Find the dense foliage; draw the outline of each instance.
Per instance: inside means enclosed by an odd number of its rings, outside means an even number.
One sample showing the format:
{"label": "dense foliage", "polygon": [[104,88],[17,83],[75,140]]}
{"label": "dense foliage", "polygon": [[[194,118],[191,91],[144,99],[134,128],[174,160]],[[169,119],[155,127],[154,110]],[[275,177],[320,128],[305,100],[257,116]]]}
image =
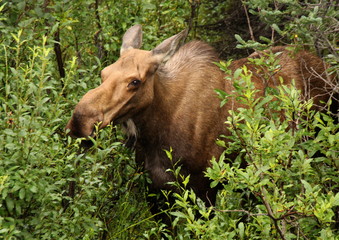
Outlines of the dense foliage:
{"label": "dense foliage", "polygon": [[[311,109],[312,102],[301,102],[297,89],[282,87],[269,93],[261,99],[256,99],[249,72],[245,69],[238,70],[229,81],[233,81],[237,89],[233,94],[248,107],[234,111],[224,126],[232,131],[232,143],[226,143],[221,136],[217,143],[225,147],[225,153],[238,152],[239,156],[232,162],[223,155],[220,160],[212,159],[213,167],[205,174],[213,180],[213,185],[222,184],[217,206],[207,209],[185,185],[190,178],[180,176],[178,169],[174,169],[183,194],[176,194],[176,203],[167,210],[174,219],[176,237],[161,223],[155,221],[146,202],[147,193],[146,184],[149,180],[134,162],[132,153],[123,146],[123,135],[119,128],[111,126],[101,131],[90,149],[80,147],[81,140],[73,140],[65,135],[64,128],[74,106],[83,94],[100,83],[100,69],[118,59],[122,36],[126,29],[136,23],[142,23],[145,34],[144,49],[150,49],[162,40],[177,33],[186,27],[190,29],[190,37],[206,40],[216,47],[221,56],[239,57],[255,49],[260,49],[279,44],[290,44],[306,47],[321,56],[331,65],[330,72],[338,76],[338,10],[335,1],[260,0],[228,1],[187,0],[173,1],[147,0],[128,1],[84,0],[69,1],[31,0],[2,0],[0,4],[0,179],[0,239],[160,239],[161,232],[170,238],[179,239],[337,239],[339,226],[339,148],[338,117],[326,111],[321,113]],[[221,101],[227,101],[228,94],[218,91]],[[274,66],[274,55],[269,62],[257,62],[260,64]],[[218,64],[227,73],[228,61]],[[332,94],[338,94],[338,84],[334,84]],[[276,111],[284,112],[284,118],[276,117]],[[247,166],[243,169],[243,160]]]}

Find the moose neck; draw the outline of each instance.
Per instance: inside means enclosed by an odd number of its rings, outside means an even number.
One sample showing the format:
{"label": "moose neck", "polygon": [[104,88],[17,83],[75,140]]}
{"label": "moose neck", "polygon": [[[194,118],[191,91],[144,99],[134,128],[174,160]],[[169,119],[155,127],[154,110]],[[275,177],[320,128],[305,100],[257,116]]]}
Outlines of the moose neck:
{"label": "moose neck", "polygon": [[[224,118],[219,117],[223,114],[220,108],[220,102],[214,89],[230,89],[225,87],[224,74],[213,62],[217,61],[213,49],[207,45],[200,42],[190,42],[179,49],[179,51],[163,66],[157,72],[153,80],[153,88],[154,96],[151,104],[136,115],[132,119],[137,127],[138,133],[138,141],[144,148],[161,149],[167,149],[171,147],[182,156],[190,152],[198,156],[203,149],[209,149],[207,145],[209,141],[213,144],[215,139],[222,133]],[[191,152],[193,144],[196,153]]]}
{"label": "moose neck", "polygon": [[152,103],[146,108],[134,117],[133,120],[137,127],[142,137],[147,137],[153,136],[152,133],[162,131],[166,131],[170,123],[172,114],[175,110],[175,106],[174,101],[180,101],[180,93],[175,90],[173,81],[170,79],[165,79],[161,77],[158,74],[154,76],[154,97]]}
{"label": "moose neck", "polygon": [[[173,147],[181,141],[197,141],[195,142],[206,141],[202,138],[197,137],[206,132],[202,133],[203,125],[208,129],[214,129],[209,131],[216,131],[215,138],[218,136],[220,131],[215,126],[217,125],[215,121],[220,118],[218,117],[221,112],[219,100],[214,90],[224,88],[221,73],[216,67],[212,66],[216,71],[211,74],[204,75],[198,71],[189,75],[179,73],[168,77],[164,77],[160,74],[154,77],[154,97],[152,103],[133,118],[134,123],[137,127],[139,140],[143,142],[147,145],[153,146],[157,145],[161,149],[164,147]],[[192,133],[184,137],[188,139],[182,139],[183,133],[190,132]],[[195,80],[200,76],[200,82]]]}

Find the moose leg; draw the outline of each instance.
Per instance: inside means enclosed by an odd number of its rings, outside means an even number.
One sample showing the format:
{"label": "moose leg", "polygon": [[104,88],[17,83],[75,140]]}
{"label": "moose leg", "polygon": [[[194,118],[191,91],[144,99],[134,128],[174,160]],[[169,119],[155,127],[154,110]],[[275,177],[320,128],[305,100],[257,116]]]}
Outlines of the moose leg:
{"label": "moose leg", "polygon": [[170,193],[168,196],[168,198],[163,195],[166,194],[158,190],[154,190],[150,190],[150,191],[147,198],[148,203],[150,207],[150,210],[156,221],[162,221],[162,223],[164,223],[169,227],[171,226],[172,220],[172,219],[168,210],[173,204],[174,200]]}
{"label": "moose leg", "polygon": [[204,176],[204,173],[199,173],[197,174],[191,174],[189,187],[193,189],[197,196],[204,202],[206,207],[214,206],[215,205],[217,192],[219,189],[219,187],[211,188],[210,186],[210,182],[211,182],[208,178]]}

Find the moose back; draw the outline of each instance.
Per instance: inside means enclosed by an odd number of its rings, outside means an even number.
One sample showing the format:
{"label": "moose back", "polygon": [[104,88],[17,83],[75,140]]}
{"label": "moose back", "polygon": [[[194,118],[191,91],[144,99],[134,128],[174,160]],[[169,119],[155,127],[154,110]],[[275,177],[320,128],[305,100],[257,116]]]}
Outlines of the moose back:
{"label": "moose back", "polygon": [[[150,189],[155,190],[171,188],[166,182],[175,180],[171,172],[165,170],[172,168],[172,163],[165,154],[164,149],[173,149],[173,161],[180,161],[182,174],[191,176],[189,186],[207,205],[214,204],[217,190],[210,188],[210,181],[204,177],[204,172],[210,165],[210,161],[214,155],[218,159],[224,150],[214,142],[221,134],[226,135],[230,134],[224,125],[229,111],[240,106],[233,98],[222,107],[214,89],[222,89],[228,93],[232,92],[233,87],[230,81],[225,80],[225,75],[214,62],[219,61],[217,55],[212,47],[200,41],[193,41],[181,46],[187,34],[186,30],[164,41],[151,51],[140,50],[142,42],[142,31],[140,25],[136,25],[128,29],[124,36],[119,59],[114,63],[103,69],[101,73],[102,81],[101,85],[85,94],[75,108],[72,117],[66,127],[72,137],[85,137],[92,136],[95,124],[99,123],[101,129],[111,123],[116,124],[124,124],[136,140],[136,162],[144,165],[144,169],[148,172],[152,181]],[[274,74],[275,79],[283,78],[285,84],[290,84],[293,79],[305,98],[315,98],[316,103],[329,100],[324,80],[326,76],[324,64],[321,59],[305,51],[300,51],[294,54],[283,47],[271,48],[271,52],[282,52],[278,56],[280,67]],[[252,81],[262,94],[266,85],[272,85],[274,81],[268,83],[264,81],[253,64],[245,58],[233,62],[229,68],[233,71],[245,65],[253,73]],[[249,56],[253,58],[260,57],[258,52]]]}

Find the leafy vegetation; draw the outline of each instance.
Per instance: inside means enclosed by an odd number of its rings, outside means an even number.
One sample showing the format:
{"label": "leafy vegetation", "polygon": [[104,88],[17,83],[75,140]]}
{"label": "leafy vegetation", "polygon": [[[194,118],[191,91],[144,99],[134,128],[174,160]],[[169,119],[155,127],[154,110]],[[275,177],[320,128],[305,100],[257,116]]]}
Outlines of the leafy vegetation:
{"label": "leafy vegetation", "polygon": [[[146,202],[148,177],[134,162],[132,153],[123,146],[123,135],[119,128],[111,126],[99,132],[91,148],[82,148],[81,139],[73,140],[65,135],[64,128],[74,106],[83,94],[100,83],[100,69],[118,59],[122,34],[133,24],[142,23],[145,31],[144,48],[149,50],[162,40],[177,33],[186,27],[190,27],[191,37],[206,40],[216,47],[222,56],[229,54],[233,57],[244,55],[251,49],[260,49],[279,44],[293,44],[311,49],[331,64],[330,72],[338,76],[338,12],[335,1],[256,0],[236,1],[199,1],[195,0],[165,1],[154,0],[142,1],[101,1],[97,0],[55,1],[44,0],[24,1],[19,0],[0,2],[0,82],[0,239],[160,239],[160,233],[176,239],[337,239],[339,226],[339,171],[339,137],[337,119],[327,112],[321,113],[311,109],[312,102],[302,102],[295,88],[282,87],[259,99],[254,99],[255,91],[250,80],[250,74],[245,68],[238,71],[232,80],[237,88],[233,94],[248,107],[233,112],[224,125],[232,131],[231,144],[221,137],[217,143],[225,147],[225,155],[211,161],[213,165],[205,174],[213,180],[213,185],[221,184],[217,206],[207,209],[190,189],[185,188],[189,178],[181,176],[177,169],[173,169],[182,188],[181,194],[175,194],[176,202],[167,212],[174,218],[175,238],[163,224],[155,221]],[[239,152],[239,156],[231,163],[226,155],[232,152]],[[227,63],[221,61],[220,67],[227,72]],[[277,111],[284,112],[284,119],[275,116]],[[219,92],[224,98],[220,101],[227,101],[227,95]],[[338,94],[338,84],[332,90]],[[243,168],[243,160],[248,167]]]}
{"label": "leafy vegetation", "polygon": [[[213,180],[212,185],[222,184],[223,188],[219,193],[219,202],[213,210],[215,216],[210,220],[211,211],[198,204],[190,205],[186,198],[196,201],[192,192],[187,196],[178,196],[177,205],[184,206],[180,211],[180,215],[173,213],[178,217],[186,220],[185,229],[186,234],[191,234],[197,239],[232,239],[237,236],[241,239],[308,239],[335,239],[338,234],[335,214],[339,205],[338,180],[338,127],[328,115],[311,110],[312,102],[301,102],[298,98],[301,94],[295,88],[279,87],[277,92],[266,96],[260,99],[255,98],[256,91],[251,82],[251,74],[245,68],[235,73],[234,79],[240,78],[235,94],[246,107],[235,110],[225,123],[233,133],[231,137],[224,137],[231,139],[232,143],[227,143],[221,139],[218,143],[226,148],[225,153],[217,162],[214,158],[212,168],[208,169],[206,175]],[[235,151],[240,153],[234,162],[225,156]],[[196,220],[190,212],[198,211],[205,218]],[[281,119],[276,112],[284,111],[285,119]],[[241,167],[246,160],[246,168]],[[279,100],[272,101],[273,96]]]}

